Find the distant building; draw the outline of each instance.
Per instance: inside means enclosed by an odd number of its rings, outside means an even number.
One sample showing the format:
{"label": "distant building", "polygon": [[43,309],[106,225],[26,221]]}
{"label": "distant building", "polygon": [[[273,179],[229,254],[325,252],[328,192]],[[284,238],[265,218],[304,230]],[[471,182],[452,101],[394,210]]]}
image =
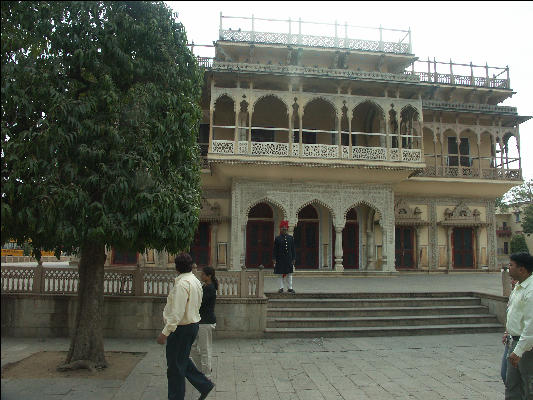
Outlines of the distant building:
{"label": "distant building", "polygon": [[530,204],[528,203],[524,203],[522,204],[518,204],[510,205],[507,209],[503,210],[499,208],[496,209],[496,224],[497,246],[497,259],[499,268],[509,263],[509,255],[511,254],[510,245],[511,239],[513,235],[522,234],[525,236],[527,246],[531,253],[533,250],[533,234],[523,234],[522,221],[524,212],[524,208]]}
{"label": "distant building", "polygon": [[[285,20],[286,32],[266,32],[253,29],[258,19],[243,19],[252,29],[225,29],[222,14],[214,59],[199,57],[199,63],[205,67],[205,84],[202,101],[203,116],[198,137],[204,159],[202,174],[203,206],[199,229],[191,250],[197,264],[237,270],[262,266],[272,268],[272,248],[279,221],[287,219],[297,247],[296,270],[369,271],[473,269],[498,268],[495,199],[522,182],[519,124],[531,118],[518,115],[516,108],[497,105],[514,94],[510,86],[509,69],[429,60],[423,62],[423,71],[414,70],[419,63],[411,48],[411,32],[375,28],[372,40],[350,38],[351,26],[335,24],[335,35],[330,37],[300,33],[311,24]],[[173,258],[165,253],[150,251],[140,257],[141,264],[166,266]],[[276,21],[260,20],[263,25]],[[120,261],[128,258],[118,253]]]}

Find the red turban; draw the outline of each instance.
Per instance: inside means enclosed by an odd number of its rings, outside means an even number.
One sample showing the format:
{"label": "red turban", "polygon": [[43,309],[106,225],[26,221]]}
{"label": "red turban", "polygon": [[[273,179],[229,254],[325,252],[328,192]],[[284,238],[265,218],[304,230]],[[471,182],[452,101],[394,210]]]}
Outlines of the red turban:
{"label": "red turban", "polygon": [[284,228],[288,229],[289,225],[288,226],[288,221],[284,220],[283,220],[280,222],[280,226],[279,224],[280,229]]}

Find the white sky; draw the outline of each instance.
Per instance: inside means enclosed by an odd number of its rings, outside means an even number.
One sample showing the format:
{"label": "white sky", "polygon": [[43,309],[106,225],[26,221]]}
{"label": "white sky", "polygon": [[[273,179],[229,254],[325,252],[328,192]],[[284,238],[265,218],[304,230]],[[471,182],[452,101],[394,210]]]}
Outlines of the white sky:
{"label": "white sky", "polygon": [[[355,25],[407,30],[411,28],[413,53],[421,60],[434,57],[439,61],[448,62],[451,58],[453,62],[501,67],[509,66],[511,87],[517,93],[499,105],[517,107],[519,115],[533,115],[533,1],[521,2],[388,2],[318,2],[295,2],[287,1],[258,2],[166,1],[168,5],[179,13],[178,19],[185,25],[189,42],[193,41],[197,44],[210,44],[218,39],[219,15],[230,16],[266,18],[301,20],[307,21]],[[529,151],[533,146],[533,119],[520,125],[523,179],[533,179],[533,157]],[[224,19],[224,28],[231,27],[249,30],[250,21]],[[352,38],[379,40],[378,32],[370,30],[364,35],[347,34]],[[207,54],[197,47],[195,53],[207,56],[213,56],[212,50]],[[314,31],[301,31],[303,33],[320,35],[315,24]],[[427,71],[427,65],[419,64],[416,70]],[[295,22],[292,26],[292,32],[297,34],[298,26]],[[339,36],[344,36],[344,27],[339,27]],[[255,30],[262,30],[259,22],[256,22]],[[329,27],[330,35],[334,37],[334,27]],[[449,73],[444,65],[442,73]],[[475,76],[483,76],[481,69]],[[287,32],[281,28],[276,32]],[[464,72],[453,70],[457,74]]]}

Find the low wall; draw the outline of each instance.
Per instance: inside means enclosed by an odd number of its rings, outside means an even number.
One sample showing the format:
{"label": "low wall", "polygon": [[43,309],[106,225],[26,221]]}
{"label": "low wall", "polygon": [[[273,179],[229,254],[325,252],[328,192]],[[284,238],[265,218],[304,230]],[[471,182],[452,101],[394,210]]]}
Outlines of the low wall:
{"label": "low wall", "polygon": [[[69,337],[74,327],[77,303],[77,295],[8,294],[1,294],[1,336],[32,337]],[[156,338],[164,326],[162,316],[167,299],[163,297],[105,296],[104,301],[104,338]],[[215,311],[217,322],[215,337],[262,337],[266,326],[267,298],[222,298],[217,300]]]}
{"label": "low wall", "polygon": [[488,307],[489,313],[495,315],[500,323],[505,326],[506,325],[508,297],[475,292],[471,294],[476,297],[480,298],[481,304]]}

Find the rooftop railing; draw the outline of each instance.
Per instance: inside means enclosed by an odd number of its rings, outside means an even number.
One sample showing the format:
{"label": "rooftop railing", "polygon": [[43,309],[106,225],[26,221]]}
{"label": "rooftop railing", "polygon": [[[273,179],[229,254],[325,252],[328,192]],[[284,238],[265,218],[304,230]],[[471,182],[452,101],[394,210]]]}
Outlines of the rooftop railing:
{"label": "rooftop railing", "polygon": [[[487,64],[481,65],[459,63],[438,61],[433,58],[433,62],[429,57],[427,61],[416,61],[411,65],[411,69],[404,72],[407,75],[411,75],[418,76],[421,82],[435,83],[449,85],[468,86],[506,89],[510,89],[509,67],[492,67]],[[438,71],[438,68],[443,68],[443,66],[449,67],[449,72]],[[423,64],[428,64],[424,71],[415,71],[415,69],[421,69]]]}
{"label": "rooftop railing", "polygon": [[[220,13],[219,39],[228,41],[275,44],[331,48],[337,48],[403,54],[408,54],[412,53],[411,38],[411,31],[378,27],[369,27],[335,23],[322,23],[298,20],[287,19],[287,20],[250,17],[242,17],[224,16]],[[325,35],[321,36],[302,33],[302,26],[313,25],[313,32],[317,31],[317,26],[334,27],[334,35]],[[223,28],[223,19],[235,19],[251,21],[251,28],[242,30],[240,26],[238,29]],[[372,39],[349,38],[349,29],[354,30],[374,31],[375,35]],[[257,30],[255,25],[260,22],[267,22],[270,27],[274,26],[280,31],[279,27],[285,25],[287,32],[276,32]],[[395,35],[395,41],[384,40],[384,35]],[[298,28],[297,32],[293,32],[293,24],[296,24]],[[339,31],[344,29],[344,35]]]}

